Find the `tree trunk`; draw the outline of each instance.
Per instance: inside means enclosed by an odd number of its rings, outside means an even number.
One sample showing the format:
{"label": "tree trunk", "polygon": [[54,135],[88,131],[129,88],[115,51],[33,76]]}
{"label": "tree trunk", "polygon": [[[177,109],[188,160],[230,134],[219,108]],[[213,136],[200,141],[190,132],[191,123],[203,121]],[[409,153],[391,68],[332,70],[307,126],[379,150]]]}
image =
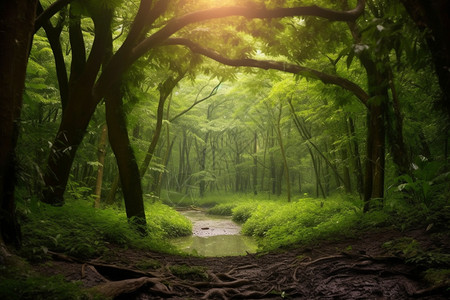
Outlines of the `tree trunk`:
{"label": "tree trunk", "polygon": [[95,194],[94,192],[95,200],[95,207],[98,208],[100,207],[101,193],[102,189],[103,175],[104,165],[106,153],[106,143],[108,135],[107,128],[107,124],[104,124],[101,129],[101,134],[98,147],[98,164],[96,183]]}
{"label": "tree trunk", "polygon": [[378,104],[371,104],[368,113],[368,127],[367,150],[365,177],[364,202],[365,202],[364,211],[367,212],[371,207],[371,200],[378,199],[382,199],[384,196],[384,179],[385,157],[385,126],[384,109],[385,103]]}
{"label": "tree trunk", "polygon": [[[146,223],[140,175],[136,160],[129,140],[123,108],[122,99],[122,94],[120,90],[120,86],[116,86],[108,94],[105,101],[106,107],[106,118],[109,131],[109,139],[111,147],[114,152],[119,170],[127,217],[133,224],[144,226]],[[144,227],[138,228],[144,233]]]}
{"label": "tree trunk", "polygon": [[103,62],[111,38],[110,27],[112,15],[110,11],[106,11],[93,17],[95,28],[95,37],[88,61],[84,64],[82,69],[72,61],[72,68],[70,82],[70,88],[67,106],[63,113],[60,125],[57,134],[50,150],[47,167],[44,176],[45,188],[44,188],[42,201],[54,205],[59,206],[64,204],[64,195],[73,161],[77,150],[84,136],[87,127],[97,105],[97,101],[92,94],[92,89],[101,65]]}
{"label": "tree trunk", "polygon": [[386,111],[386,116],[388,128],[387,131],[387,135],[390,147],[390,151],[397,170],[398,175],[406,174],[410,173],[409,169],[410,161],[406,146],[404,142],[403,133],[403,118],[400,107],[400,103],[397,92],[395,87],[393,75],[391,70],[389,70],[389,86],[391,91],[392,97],[392,105],[388,111]]}
{"label": "tree trunk", "polygon": [[352,191],[351,184],[350,173],[348,165],[348,156],[347,149],[341,149],[341,155],[343,163],[343,167],[342,165],[343,171],[343,176],[344,182],[343,180],[344,188],[346,193],[351,193]]}
{"label": "tree trunk", "polygon": [[326,198],[326,196],[322,183],[321,184],[320,172],[317,160],[314,155],[311,148],[308,145],[307,147],[310,154],[314,172],[316,181],[316,196],[318,199],[319,195],[319,189],[324,199]]}
{"label": "tree trunk", "polygon": [[253,156],[253,164],[252,173],[253,179],[252,183],[253,193],[255,195],[257,195],[258,191],[257,190],[257,179],[258,175],[257,162],[257,152],[258,148],[257,141],[258,141],[257,137],[257,133],[255,130],[254,135]]}
{"label": "tree trunk", "polygon": [[[53,26],[50,20],[46,20],[42,25],[42,26],[46,33],[47,38],[50,44],[54,58],[55,64],[56,73],[58,81],[58,85],[60,94],[61,106],[63,110],[65,109],[67,104],[69,93],[69,89],[67,72],[62,48],[60,38],[65,18],[65,14],[62,14],[60,17],[56,26]],[[38,5],[38,13],[44,12],[40,3]]]}
{"label": "tree trunk", "polygon": [[[287,192],[287,201],[290,202],[291,200],[291,186],[289,168],[287,161],[285,150],[283,142],[281,130],[280,125],[282,113],[282,108],[281,104],[280,104],[278,117],[276,127],[278,139],[279,144],[282,156],[284,169],[284,173],[286,178]],[[281,178],[280,180],[280,187],[281,185]],[[281,193],[281,186],[280,188],[280,195]]]}
{"label": "tree trunk", "polygon": [[427,43],[432,55],[435,68],[442,94],[440,103],[450,121],[450,74],[449,70],[450,64],[450,18],[449,14],[450,10],[450,2],[447,0],[401,0],[404,6],[420,30],[427,32]]}
{"label": "tree trunk", "polygon": [[365,166],[364,209],[364,213],[371,209],[373,200],[379,200],[384,198],[385,153],[386,132],[386,115],[388,102],[389,98],[388,93],[388,83],[389,77],[386,71],[386,62],[372,59],[367,52],[363,52],[359,58],[366,72],[369,94],[372,99],[368,102],[367,121],[367,152]]}
{"label": "tree trunk", "polygon": [[358,143],[356,139],[355,127],[353,119],[349,116],[348,121],[349,133],[353,159],[354,172],[356,179],[356,184],[357,190],[360,195],[362,195],[364,191],[364,187],[363,174],[361,160],[359,152],[359,148]]}
{"label": "tree trunk", "polygon": [[16,172],[16,160],[15,149],[19,132],[18,128],[22,105],[22,98],[24,87],[26,70],[33,32],[37,1],[30,1],[19,0],[15,1],[0,1],[0,70],[0,114],[0,216],[0,231],[3,238],[0,238],[0,248],[3,242],[20,246],[21,242],[20,228],[16,220],[14,195]]}
{"label": "tree trunk", "polygon": [[142,178],[145,174],[151,161],[161,134],[163,117],[164,109],[165,102],[170,94],[171,94],[173,89],[176,85],[183,77],[182,74],[175,79],[171,77],[167,78],[159,87],[159,94],[160,94],[157,111],[157,117],[155,129],[151,142],[148,149],[144,160],[141,166],[140,172]]}

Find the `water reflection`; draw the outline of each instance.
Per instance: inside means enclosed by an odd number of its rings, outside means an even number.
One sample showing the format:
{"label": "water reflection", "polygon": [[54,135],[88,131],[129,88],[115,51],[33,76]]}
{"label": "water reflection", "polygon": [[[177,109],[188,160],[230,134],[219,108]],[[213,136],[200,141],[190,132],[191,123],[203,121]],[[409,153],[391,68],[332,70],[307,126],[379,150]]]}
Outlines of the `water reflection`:
{"label": "water reflection", "polygon": [[181,250],[188,253],[204,256],[231,256],[244,255],[248,253],[255,253],[257,249],[256,242],[250,237],[239,235],[217,235],[206,237],[192,236],[175,239],[171,242]]}
{"label": "water reflection", "polygon": [[193,224],[193,236],[179,238],[171,240],[173,244],[181,250],[188,253],[204,256],[231,256],[244,255],[248,253],[255,253],[257,249],[257,243],[253,238],[240,235],[241,227],[232,221],[230,217],[213,216],[207,215],[203,212],[195,211],[180,212],[190,219]]}

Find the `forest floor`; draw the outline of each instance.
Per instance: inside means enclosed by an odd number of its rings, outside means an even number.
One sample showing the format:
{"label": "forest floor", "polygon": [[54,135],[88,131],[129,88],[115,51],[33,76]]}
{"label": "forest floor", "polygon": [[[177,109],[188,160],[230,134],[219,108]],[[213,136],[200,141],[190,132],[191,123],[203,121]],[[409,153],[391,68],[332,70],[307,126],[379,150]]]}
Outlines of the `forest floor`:
{"label": "forest floor", "polygon": [[112,245],[108,255],[94,260],[84,261],[68,257],[62,254],[52,253],[53,261],[33,266],[36,270],[45,275],[61,274],[68,280],[81,281],[84,288],[91,288],[105,295],[119,299],[260,299],[449,299],[449,287],[444,285],[432,286],[423,279],[425,269],[418,264],[405,263],[403,253],[382,246],[388,241],[415,240],[420,244],[421,249],[428,251],[439,248],[448,252],[450,245],[448,236],[436,240],[430,233],[423,229],[400,232],[390,229],[384,229],[365,234],[358,238],[332,242],[323,242],[313,247],[299,247],[262,254],[250,254],[245,256],[204,258],[188,256],[180,256],[120,248]]}

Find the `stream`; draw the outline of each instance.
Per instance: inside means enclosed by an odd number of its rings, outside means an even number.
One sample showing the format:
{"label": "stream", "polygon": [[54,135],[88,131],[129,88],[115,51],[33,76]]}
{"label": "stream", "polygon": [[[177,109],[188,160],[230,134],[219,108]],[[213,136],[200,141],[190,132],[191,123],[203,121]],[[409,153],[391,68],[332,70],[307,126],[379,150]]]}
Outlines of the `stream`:
{"label": "stream", "polygon": [[171,243],[184,252],[197,255],[213,257],[246,255],[247,253],[255,253],[257,249],[257,242],[251,237],[240,235],[241,227],[230,219],[232,217],[220,216],[212,216],[200,211],[189,210],[179,212],[187,217],[193,223],[193,234],[190,236],[172,239]]}

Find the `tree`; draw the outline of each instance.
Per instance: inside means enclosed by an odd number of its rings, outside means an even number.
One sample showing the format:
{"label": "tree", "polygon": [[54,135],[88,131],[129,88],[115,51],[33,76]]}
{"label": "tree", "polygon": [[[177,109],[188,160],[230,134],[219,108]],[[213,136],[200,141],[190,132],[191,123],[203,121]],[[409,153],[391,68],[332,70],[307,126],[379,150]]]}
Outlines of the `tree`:
{"label": "tree", "polygon": [[20,1],[1,1],[0,6],[0,42],[2,46],[0,50],[0,104],[2,108],[0,114],[1,141],[0,148],[0,243],[1,256],[4,256],[4,250],[3,243],[20,245],[20,229],[15,216],[15,202],[14,195],[16,171],[16,162],[15,149],[19,132],[19,125],[22,106],[22,97],[25,81],[25,75],[34,27],[34,20],[38,1]]}
{"label": "tree", "polygon": [[419,29],[425,33],[427,43],[431,53],[436,73],[439,79],[439,84],[442,92],[442,96],[439,104],[450,117],[450,74],[449,70],[450,64],[450,38],[448,34],[450,30],[450,19],[449,15],[450,7],[450,3],[445,0],[435,0],[431,1],[421,0],[413,0],[411,1],[403,0],[401,1]]}
{"label": "tree", "polygon": [[[231,16],[244,16],[250,18],[277,18],[302,15],[323,17],[333,20],[348,21],[357,18],[363,10],[364,2],[360,1],[355,9],[343,12],[320,8],[315,6],[303,7],[267,9],[263,8],[256,9],[248,7],[226,7],[206,9],[189,13],[171,19],[144,39],[141,38],[150,30],[151,25],[159,25],[154,22],[168,11],[168,1],[159,1],[152,5],[152,1],[142,0],[133,23],[125,40],[100,73],[100,66],[105,57],[110,23],[112,9],[107,7],[106,11],[94,5],[88,6],[89,13],[95,25],[94,31],[95,35],[93,44],[89,56],[85,61],[81,55],[80,59],[81,67],[71,89],[67,105],[62,117],[61,124],[52,147],[48,161],[48,167],[45,174],[46,190],[44,196],[44,201],[56,205],[63,205],[63,195],[67,182],[68,175],[77,149],[82,139],[88,123],[99,101],[104,98],[108,101],[107,93],[115,86],[120,86],[121,79],[125,71],[139,58],[149,51],[162,45],[171,36],[188,25],[202,21]],[[134,201],[131,194],[129,201]],[[79,64],[73,64],[77,69]]]}

